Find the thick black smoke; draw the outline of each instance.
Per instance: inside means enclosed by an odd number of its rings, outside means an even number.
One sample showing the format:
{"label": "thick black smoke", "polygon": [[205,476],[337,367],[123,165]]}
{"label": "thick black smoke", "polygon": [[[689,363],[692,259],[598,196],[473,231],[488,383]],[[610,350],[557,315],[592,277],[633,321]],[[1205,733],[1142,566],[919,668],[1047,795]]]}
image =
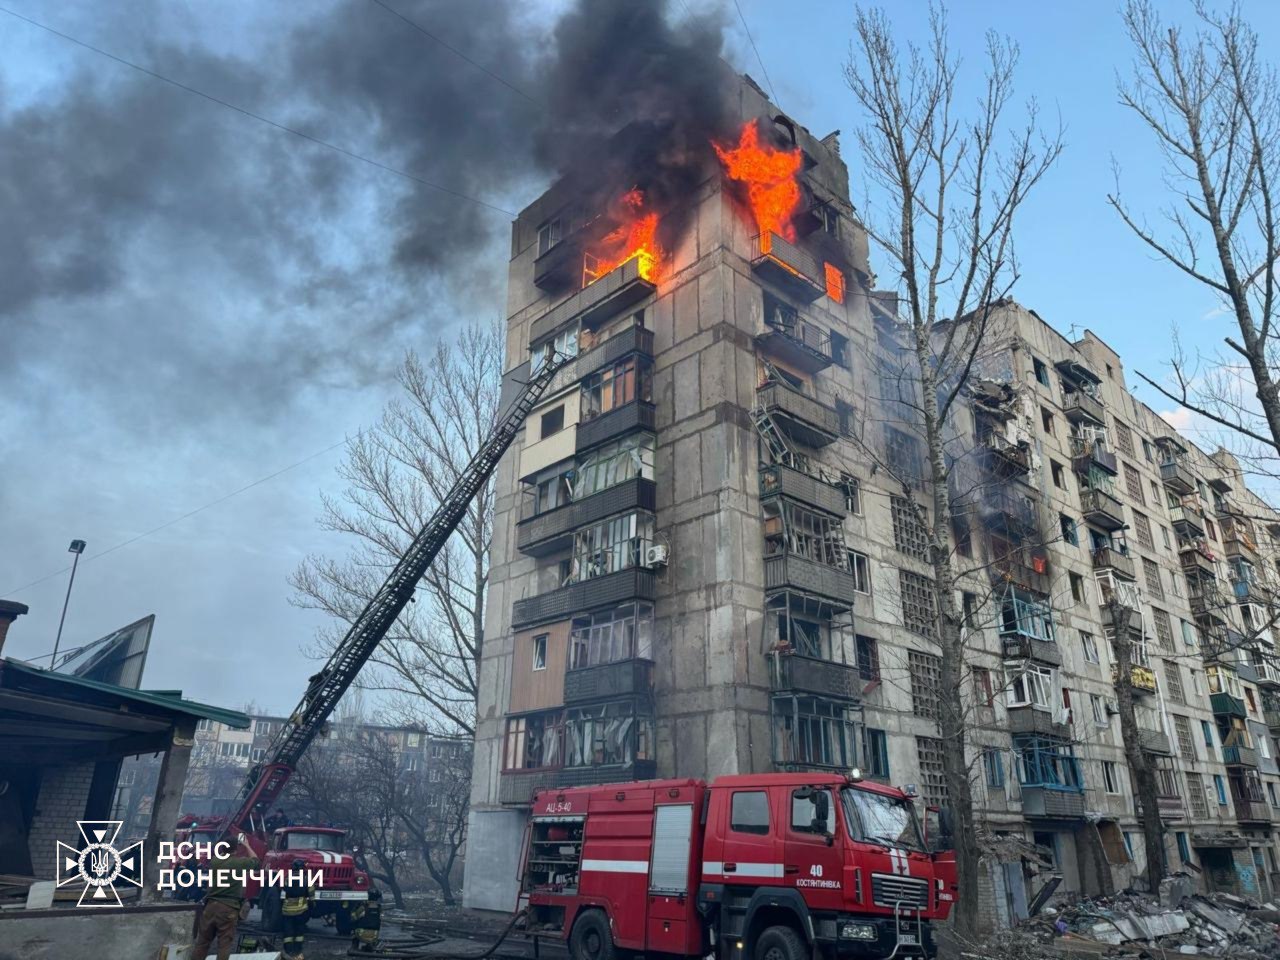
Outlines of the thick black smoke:
{"label": "thick black smoke", "polygon": [[[15,386],[8,397],[32,399],[50,384],[75,385],[101,424],[179,433],[193,422],[235,424],[282,415],[311,387],[356,387],[384,378],[405,345],[425,345],[466,310],[500,314],[509,215],[366,165],[254,121],[81,49],[66,47],[69,76],[17,108],[0,86],[0,222],[5,225],[0,261],[0,378]],[[528,6],[503,0],[392,0],[393,7],[525,93],[523,97],[369,0],[338,0],[329,9],[308,7],[293,24],[266,21],[276,40],[243,57],[211,52],[160,34],[138,50],[135,20],[109,5],[80,20],[49,8],[51,25],[86,37],[211,94],[494,207],[516,211],[555,178],[577,169],[594,171],[600,202],[638,182],[664,208],[696,182],[710,136],[727,133],[722,21],[715,13],[669,25],[663,3],[581,0],[557,20],[539,23]],[[15,21],[1,35],[56,45],[64,42]],[[614,132],[631,123],[624,149],[609,148]]]}

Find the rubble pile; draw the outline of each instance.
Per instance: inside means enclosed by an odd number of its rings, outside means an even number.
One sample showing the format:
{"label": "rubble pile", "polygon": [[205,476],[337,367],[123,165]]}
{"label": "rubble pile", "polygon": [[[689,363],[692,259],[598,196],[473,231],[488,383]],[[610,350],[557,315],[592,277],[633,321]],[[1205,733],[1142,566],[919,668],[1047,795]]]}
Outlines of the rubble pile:
{"label": "rubble pile", "polygon": [[1229,957],[1233,960],[1280,960],[1280,905],[1222,893],[1195,896],[1190,878],[1174,877],[1163,882],[1159,898],[1137,892],[1087,899],[1045,908],[1042,913],[995,937],[980,952],[981,957],[1015,960],[1036,956],[1132,958],[1187,956]]}

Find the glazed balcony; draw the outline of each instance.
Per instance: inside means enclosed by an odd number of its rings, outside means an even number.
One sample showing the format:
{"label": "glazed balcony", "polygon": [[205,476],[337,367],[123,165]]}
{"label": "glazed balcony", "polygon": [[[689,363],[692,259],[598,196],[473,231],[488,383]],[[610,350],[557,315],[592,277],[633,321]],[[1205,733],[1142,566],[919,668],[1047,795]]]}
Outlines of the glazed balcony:
{"label": "glazed balcony", "polygon": [[1258,765],[1258,756],[1256,748],[1238,745],[1222,746],[1223,763],[1228,766],[1237,766],[1257,769]]}
{"label": "glazed balcony", "polygon": [[760,497],[782,496],[798,501],[832,515],[842,517],[846,515],[847,509],[844,491],[835,486],[801,471],[781,464],[773,464],[760,467]]}
{"label": "glazed balcony", "polygon": [[644,659],[631,659],[569,670],[565,673],[563,698],[566,705],[603,699],[614,699],[625,696],[636,696],[647,697],[652,691],[653,663]]}
{"label": "glazed balcony", "polygon": [[1172,751],[1169,736],[1163,731],[1139,727],[1138,731],[1140,749],[1150,754],[1165,755],[1171,755]]}
{"label": "glazed balcony", "polygon": [[781,430],[801,445],[812,447],[823,447],[833,442],[839,434],[839,417],[834,409],[777,381],[761,386],[757,392],[757,404],[771,415]]}
{"label": "glazed balcony", "polygon": [[856,666],[807,656],[788,651],[779,650],[771,652],[771,685],[774,692],[796,692],[812,694],[848,701],[858,700],[865,683],[862,679]]}
{"label": "glazed balcony", "polygon": [[[639,326],[631,326],[596,344],[577,357],[577,370],[579,377],[584,377],[611,365],[632,354],[639,354],[651,358],[653,354],[653,331]],[[581,339],[589,335],[585,331],[579,335]]]}
{"label": "glazed balcony", "polygon": [[776,323],[767,323],[765,331],[756,337],[757,342],[770,354],[794,368],[812,374],[827,368],[833,361],[831,337],[829,332],[796,315],[787,317],[788,322]]}
{"label": "glazed balcony", "polygon": [[1268,687],[1275,687],[1280,686],[1280,669],[1275,666],[1271,660],[1254,661],[1251,663],[1256,675],[1256,683],[1261,686]]}
{"label": "glazed balcony", "polygon": [[1132,581],[1136,579],[1135,561],[1127,552],[1116,547],[1098,547],[1092,554],[1093,566],[1095,570],[1109,570],[1116,576]]}
{"label": "glazed balcony", "polygon": [[837,606],[846,608],[852,606],[857,595],[854,579],[850,571],[814,561],[802,556],[791,554],[784,554],[765,558],[765,589],[770,592],[794,590],[830,600]]}
{"label": "glazed balcony", "polygon": [[566,619],[574,614],[599,607],[614,606],[632,599],[654,600],[656,592],[656,578],[650,570],[634,568],[577,582],[545,593],[515,601],[512,613],[512,627],[518,628],[544,622]]}
{"label": "glazed balcony", "polygon": [[795,299],[805,303],[810,303],[827,293],[822,265],[809,253],[773,233],[753,236],[750,263],[754,272]]}
{"label": "glazed balcony", "polygon": [[986,451],[988,466],[1003,476],[1016,476],[1025,475],[1031,470],[1030,447],[1025,443],[1014,443],[998,433],[991,432],[981,441]]}
{"label": "glazed balcony", "polygon": [[530,325],[530,343],[536,343],[574,321],[589,327],[634,305],[655,291],[656,285],[642,275],[642,267],[640,258],[632,258],[570,297]]}
{"label": "glazed balcony", "polygon": [[656,416],[654,404],[641,400],[637,400],[588,420],[580,421],[576,430],[576,451],[583,452],[615,438],[639,430],[654,431]]}
{"label": "glazed balcony", "polygon": [[1024,785],[1022,787],[1022,811],[1024,816],[1060,819],[1083,819],[1085,815],[1085,798],[1083,792],[1042,785]]}
{"label": "glazed balcony", "polygon": [[1122,503],[1115,497],[1101,488],[1081,490],[1081,505],[1083,517],[1086,522],[1103,530],[1112,531],[1122,529],[1125,525]]}
{"label": "glazed balcony", "polygon": [[1274,592],[1265,584],[1255,579],[1231,578],[1232,592],[1236,599],[1243,603],[1267,604],[1274,599]]}
{"label": "glazed balcony", "polygon": [[1074,423],[1088,423],[1099,426],[1105,426],[1105,409],[1101,400],[1096,397],[1081,390],[1076,390],[1063,397],[1063,412],[1067,419]]}
{"label": "glazed balcony", "polygon": [[1257,546],[1251,535],[1238,524],[1232,524],[1223,531],[1224,537],[1224,553],[1231,558],[1236,558],[1257,564],[1260,560]]}
{"label": "glazed balcony", "polygon": [[1032,706],[1008,707],[1008,729],[1011,734],[1036,734],[1066,741],[1072,738],[1072,730],[1070,725],[1058,721],[1053,711],[1037,708]]}
{"label": "glazed balcony", "polygon": [[533,267],[533,282],[541,289],[549,291],[561,291],[580,282],[583,268],[583,253],[580,235],[575,235],[556,243],[535,259]]}
{"label": "glazed balcony", "polygon": [[1169,508],[1170,521],[1177,535],[1185,539],[1198,539],[1204,537],[1204,519],[1201,510],[1193,504],[1188,502],[1183,502]]}
{"label": "glazed balcony", "polygon": [[655,509],[656,494],[654,481],[642,478],[634,478],[579,500],[539,514],[526,517],[517,524],[517,549],[529,556],[542,556],[568,547],[576,529],[614,514],[637,508],[651,511]]}
{"label": "glazed balcony", "polygon": [[[1157,687],[1155,674],[1149,667],[1133,664],[1130,669],[1130,687],[1133,692],[1138,694],[1155,695]],[[1118,682],[1118,665],[1112,664],[1111,669],[1112,683]]]}
{"label": "glazed balcony", "polygon": [[1118,473],[1118,462],[1115,454],[1107,449],[1103,444],[1095,440],[1082,440],[1078,438],[1073,438],[1073,470],[1078,474],[1084,476],[1089,475],[1091,468],[1097,468],[1113,476]]}
{"label": "glazed balcony", "polygon": [[505,805],[529,806],[534,793],[539,790],[552,787],[568,787],[601,784],[622,783],[639,780],[656,779],[656,762],[651,760],[637,760],[630,763],[601,766],[571,767],[505,771],[501,775],[499,782],[499,802]]}
{"label": "glazed balcony", "polygon": [[1166,487],[1177,495],[1182,496],[1188,495],[1196,490],[1196,479],[1185,463],[1181,458],[1170,458],[1161,463],[1160,468],[1161,479]]}

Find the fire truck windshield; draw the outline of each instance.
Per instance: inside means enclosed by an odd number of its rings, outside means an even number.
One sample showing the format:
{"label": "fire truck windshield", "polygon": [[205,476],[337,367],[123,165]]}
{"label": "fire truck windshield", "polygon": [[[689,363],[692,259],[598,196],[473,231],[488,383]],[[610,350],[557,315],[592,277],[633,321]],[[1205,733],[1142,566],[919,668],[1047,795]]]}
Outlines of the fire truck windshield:
{"label": "fire truck windshield", "polygon": [[294,850],[313,850],[329,852],[341,852],[343,836],[339,834],[319,833],[291,833],[286,834],[286,844],[285,849]]}
{"label": "fire truck windshield", "polygon": [[899,848],[922,851],[924,847],[914,809],[910,802],[866,790],[845,787],[841,792],[848,830],[853,839]]}

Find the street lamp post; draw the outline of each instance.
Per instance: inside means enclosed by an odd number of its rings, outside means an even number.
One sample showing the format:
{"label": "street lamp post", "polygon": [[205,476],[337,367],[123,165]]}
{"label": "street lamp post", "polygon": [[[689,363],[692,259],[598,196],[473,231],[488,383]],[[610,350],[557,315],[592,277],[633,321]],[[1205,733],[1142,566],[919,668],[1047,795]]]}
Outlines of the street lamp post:
{"label": "street lamp post", "polygon": [[54,669],[62,632],[79,558],[86,548],[85,540],[76,539],[71,542],[67,552],[72,552],[75,556],[65,599],[53,652],[49,667],[50,670]]}

